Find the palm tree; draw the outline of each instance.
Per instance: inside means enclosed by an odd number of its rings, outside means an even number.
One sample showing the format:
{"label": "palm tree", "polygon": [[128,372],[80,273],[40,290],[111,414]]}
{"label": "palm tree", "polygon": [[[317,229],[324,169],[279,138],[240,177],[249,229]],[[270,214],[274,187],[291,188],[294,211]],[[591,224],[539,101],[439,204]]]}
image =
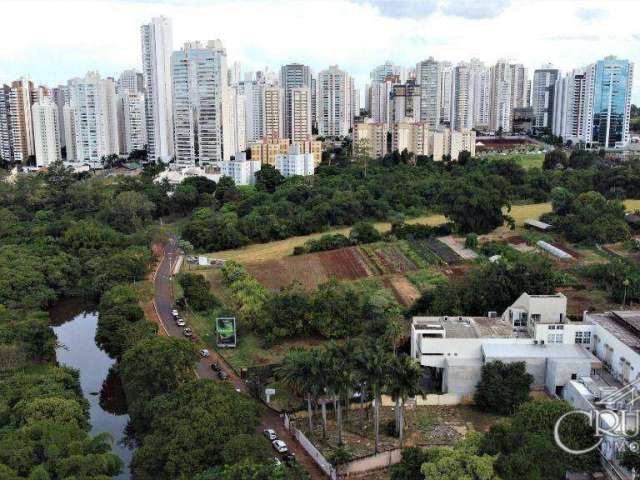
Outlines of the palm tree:
{"label": "palm tree", "polygon": [[395,411],[396,415],[396,432],[399,436],[400,444],[400,448],[403,448],[404,434],[404,410],[406,399],[410,396],[415,396],[420,392],[419,383],[421,372],[419,367],[409,355],[403,355],[400,357],[395,357],[390,365],[387,383],[388,393],[395,399],[396,405]]}
{"label": "palm tree", "polygon": [[404,336],[403,326],[398,319],[391,319],[387,325],[384,336],[391,344],[394,356],[397,355],[397,346],[400,341]]}
{"label": "palm tree", "polygon": [[381,392],[385,385],[388,375],[387,375],[390,362],[390,355],[385,349],[382,343],[374,341],[364,349],[359,358],[358,363],[361,375],[370,387],[374,404],[375,453],[378,453],[379,441],[379,409],[381,401]]}
{"label": "palm tree", "polygon": [[350,367],[350,361],[349,356],[350,352],[334,343],[331,343],[325,352],[328,377],[327,385],[329,390],[333,396],[335,409],[338,438],[338,445],[343,445],[342,434],[343,429],[342,420],[342,411],[341,400],[349,386],[350,375],[349,371]]}
{"label": "palm tree", "polygon": [[283,360],[282,365],[278,368],[278,372],[283,382],[293,391],[298,395],[306,397],[308,410],[309,434],[313,434],[313,421],[312,398],[315,390],[315,386],[313,377],[314,369],[314,361],[312,353],[301,349],[293,349]]}
{"label": "palm tree", "polygon": [[322,438],[326,440],[327,426],[326,398],[320,398],[322,397],[326,397],[328,390],[329,375],[327,357],[320,350],[316,349],[311,351],[312,359],[312,380],[315,386],[316,398],[316,403],[319,403],[321,407],[322,429]]}

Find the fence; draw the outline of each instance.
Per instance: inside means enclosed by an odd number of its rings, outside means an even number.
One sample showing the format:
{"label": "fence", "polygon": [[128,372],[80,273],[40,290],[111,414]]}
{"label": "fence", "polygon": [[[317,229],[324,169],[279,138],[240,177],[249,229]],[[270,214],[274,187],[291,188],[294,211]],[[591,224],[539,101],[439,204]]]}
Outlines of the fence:
{"label": "fence", "polygon": [[400,462],[401,460],[401,449],[396,449],[382,452],[354,460],[339,466],[339,478],[346,478],[352,476],[357,476],[366,473],[387,468]]}
{"label": "fence", "polygon": [[[468,399],[461,395],[453,394],[429,394],[422,396],[416,396],[414,400],[410,400],[417,406],[438,406],[436,405],[449,406],[458,405],[464,403],[468,403]],[[395,401],[389,396],[383,395],[381,405],[387,407],[395,406]]]}
{"label": "fence", "polygon": [[303,433],[293,425],[288,414],[284,414],[283,419],[285,428],[293,434],[297,440],[305,450],[313,459],[319,467],[327,476],[333,480],[337,480],[338,476],[335,468],[331,464]]}

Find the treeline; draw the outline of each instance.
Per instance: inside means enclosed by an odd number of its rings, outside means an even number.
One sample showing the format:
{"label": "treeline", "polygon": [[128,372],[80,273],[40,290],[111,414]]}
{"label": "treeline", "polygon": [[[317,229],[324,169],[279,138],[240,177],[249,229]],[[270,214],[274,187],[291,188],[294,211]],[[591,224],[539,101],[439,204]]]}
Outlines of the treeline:
{"label": "treeline", "polygon": [[365,177],[361,164],[334,165],[322,164],[313,178],[292,177],[287,179],[273,178],[265,179],[256,187],[236,187],[230,178],[223,178],[217,186],[214,182],[188,179],[177,188],[173,197],[174,205],[185,213],[191,212],[182,234],[198,249],[214,251],[323,231],[332,227],[352,225],[361,221],[379,221],[415,216],[432,212],[443,213],[459,232],[484,233],[510,220],[502,211],[514,201],[544,202],[550,199],[551,191],[557,187],[565,188],[574,195],[592,191],[598,192],[607,198],[640,198],[640,162],[635,160],[615,165],[579,152],[565,168],[533,169],[525,170],[511,159],[485,160],[469,159],[465,162],[442,162],[424,161],[414,165],[371,161]]}
{"label": "treeline", "polygon": [[271,292],[266,289],[238,263],[228,260],[222,269],[223,281],[231,292],[236,313],[243,327],[258,333],[267,346],[287,338],[318,336],[329,339],[350,338],[366,333],[375,336],[382,336],[394,325],[401,315],[400,307],[390,293],[383,289],[375,286],[357,286],[349,282],[342,282],[332,279],[320,285],[313,292],[308,292],[295,283],[283,288],[277,292]]}

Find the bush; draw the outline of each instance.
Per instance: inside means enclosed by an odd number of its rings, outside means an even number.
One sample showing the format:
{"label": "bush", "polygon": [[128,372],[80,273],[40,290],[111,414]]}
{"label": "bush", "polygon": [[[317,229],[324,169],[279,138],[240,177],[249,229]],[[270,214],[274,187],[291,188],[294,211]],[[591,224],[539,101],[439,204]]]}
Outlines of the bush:
{"label": "bush", "polygon": [[220,301],[210,291],[210,283],[205,277],[199,274],[189,273],[183,273],[178,276],[178,281],[184,292],[184,297],[192,309],[199,312],[205,312],[214,309],[220,305]]}
{"label": "bush", "polygon": [[466,236],[465,243],[465,247],[469,249],[473,249],[477,248],[478,244],[478,235],[474,233],[470,233]]}
{"label": "bush", "polygon": [[377,229],[370,223],[360,222],[355,224],[350,233],[349,238],[352,244],[363,244],[376,242],[381,240],[381,235]]}
{"label": "bush", "polygon": [[483,411],[503,415],[513,414],[517,408],[528,400],[530,387],[533,381],[533,376],[527,373],[525,361],[506,364],[500,361],[494,361],[485,364],[482,368],[481,378],[474,396],[474,401],[477,407]]}

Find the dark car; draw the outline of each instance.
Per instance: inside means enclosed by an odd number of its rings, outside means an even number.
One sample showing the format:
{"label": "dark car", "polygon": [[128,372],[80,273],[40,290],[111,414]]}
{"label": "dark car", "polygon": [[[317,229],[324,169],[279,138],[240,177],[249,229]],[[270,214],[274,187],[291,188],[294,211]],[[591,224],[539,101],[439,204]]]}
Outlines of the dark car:
{"label": "dark car", "polygon": [[294,453],[290,452],[287,452],[287,453],[283,455],[282,460],[287,464],[291,464],[296,462],[296,458]]}
{"label": "dark car", "polygon": [[218,372],[218,376],[220,380],[226,380],[228,378],[228,374],[223,370],[219,370]]}
{"label": "dark car", "polygon": [[219,365],[215,362],[213,362],[210,366],[210,367],[213,371],[217,372],[221,371],[221,369]]}

